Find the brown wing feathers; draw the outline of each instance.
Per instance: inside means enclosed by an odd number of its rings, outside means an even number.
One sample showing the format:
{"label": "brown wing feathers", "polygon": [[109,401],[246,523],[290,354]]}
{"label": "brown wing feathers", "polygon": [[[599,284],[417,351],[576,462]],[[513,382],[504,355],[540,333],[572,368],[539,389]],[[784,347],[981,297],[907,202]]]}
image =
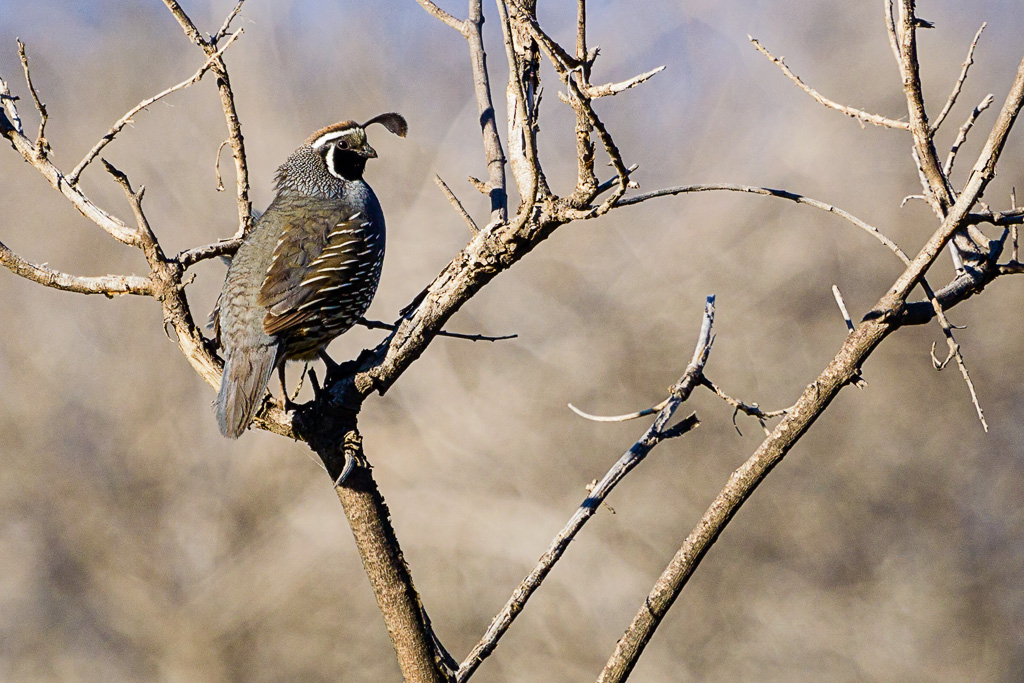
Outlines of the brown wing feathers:
{"label": "brown wing feathers", "polygon": [[365,239],[366,223],[358,213],[348,220],[313,231],[303,231],[305,235],[295,235],[295,231],[286,231],[275,251],[274,258],[260,292],[258,303],[268,309],[263,323],[267,334],[279,334],[300,327],[323,309],[339,309],[354,292],[357,277],[362,274],[360,266],[370,248]]}

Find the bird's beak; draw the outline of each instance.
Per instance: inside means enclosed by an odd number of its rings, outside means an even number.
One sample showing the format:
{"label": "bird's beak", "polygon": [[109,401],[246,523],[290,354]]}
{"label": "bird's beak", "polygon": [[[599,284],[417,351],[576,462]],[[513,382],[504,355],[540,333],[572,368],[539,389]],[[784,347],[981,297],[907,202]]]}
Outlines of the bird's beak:
{"label": "bird's beak", "polygon": [[365,144],[358,150],[358,154],[363,157],[368,159],[373,158],[377,158],[377,153],[369,144]]}

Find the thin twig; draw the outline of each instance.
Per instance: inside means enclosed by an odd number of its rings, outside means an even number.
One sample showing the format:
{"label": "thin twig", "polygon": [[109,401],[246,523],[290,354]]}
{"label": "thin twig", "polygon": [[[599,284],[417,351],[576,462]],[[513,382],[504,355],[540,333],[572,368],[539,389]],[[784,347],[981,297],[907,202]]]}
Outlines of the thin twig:
{"label": "thin twig", "polygon": [[972,111],[965,122],[960,128],[947,156],[943,168],[944,174],[948,177],[952,170],[957,153],[966,140],[968,135],[981,113],[991,106],[994,100],[993,94],[988,94]]}
{"label": "thin twig", "polygon": [[650,408],[627,414],[612,416],[601,416],[588,413],[581,410],[571,403],[567,404],[569,408],[579,416],[591,421],[600,422],[623,422],[654,414],[662,410],[671,398],[668,398],[660,403]]}
{"label": "thin twig", "polygon": [[[242,132],[228,72],[222,57],[217,57],[212,68],[217,78],[218,89],[231,143],[236,170],[236,190],[239,227],[234,236],[241,237],[251,228],[253,219],[252,205],[249,196],[249,176]],[[204,39],[193,22],[175,0],[164,0],[164,3],[178,22],[189,40],[198,46],[209,56],[218,51],[214,41]]]}
{"label": "thin twig", "polygon": [[[483,190],[491,199],[491,226],[507,221],[507,191],[505,173],[506,160],[497,129],[497,122],[491,94],[482,30],[484,19],[482,11],[482,0],[469,0],[467,20],[462,21],[442,9],[430,0],[416,0],[427,12],[461,34],[466,39],[470,52],[474,89],[477,104],[489,181]],[[473,222],[473,231],[478,231]]]}
{"label": "thin twig", "polygon": [[126,174],[115,167],[106,159],[102,159],[105,168],[108,172],[122,188],[131,207],[136,220],[139,237],[139,244],[152,268],[157,271],[166,261],[161,248],[142,207],[142,202],[146,187],[140,186],[137,192],[132,187]]}
{"label": "thin twig", "polygon": [[852,332],[855,328],[840,291],[836,285],[832,285],[832,292],[834,297],[844,319],[849,331]]}
{"label": "thin twig", "polygon": [[[1018,229],[1016,225],[1011,226],[1012,246],[1012,254],[1011,258],[1012,262],[1016,263],[1019,261],[1018,256]],[[1011,206],[1014,211],[1016,211],[1016,201],[1015,186],[1011,190]]]}
{"label": "thin twig", "polygon": [[770,60],[792,81],[815,100],[826,107],[840,112],[855,119],[878,126],[896,129],[910,130],[908,122],[895,120],[841,104],[827,98],[806,84],[786,66],[783,60],[774,56],[756,39],[748,35],[748,38],[757,50],[763,54]]}
{"label": "thin twig", "polygon": [[[48,156],[39,156],[35,146],[12,122],[12,127],[0,126],[0,133],[9,140],[24,159],[35,167],[53,187],[63,194],[79,212],[119,241],[130,246],[141,246],[137,231],[96,205],[75,185],[68,183],[61,171],[54,166]],[[8,112],[15,110],[13,102],[9,99],[3,98]],[[0,124],[5,123],[0,116]]]}
{"label": "thin twig", "polygon": [[713,382],[705,376],[700,383],[710,390],[727,403],[734,408],[732,419],[734,427],[738,433],[742,435],[736,420],[737,415],[741,412],[756,419],[767,436],[769,432],[766,424],[766,420],[785,415],[791,408],[769,411],[763,411],[756,402],[748,404],[725,393]]}
{"label": "thin twig", "polygon": [[40,121],[35,146],[38,154],[41,156],[47,153],[49,146],[45,137],[45,128],[48,118],[46,107],[41,101],[32,80],[30,72],[29,63],[24,43],[18,39],[17,41],[19,58],[22,64],[26,82],[37,111],[40,117]]}
{"label": "thin twig", "polygon": [[505,172],[506,159],[498,131],[495,111],[492,98],[483,39],[483,23],[482,0],[469,0],[468,15],[462,32],[467,41],[470,52],[475,96],[479,115],[485,160],[488,171],[488,192],[491,202],[491,226],[505,222],[508,216],[507,182]]}
{"label": "thin twig", "polygon": [[689,193],[716,191],[732,191],[780,198],[813,207],[836,215],[856,226],[874,237],[896,255],[902,262],[907,263],[909,259],[899,246],[876,228],[846,211],[821,201],[789,191],[762,187],[728,184],[698,184],[666,188],[620,199],[615,206],[626,206],[640,203],[654,198]]}
{"label": "thin twig", "polygon": [[[684,402],[699,383],[714,339],[711,334],[714,317],[714,295],[707,298],[700,334],[693,358],[677,384],[673,388],[672,395],[648,430],[615,464],[595,486],[564,527],[555,537],[534,568],[515,590],[505,606],[492,621],[484,636],[463,662],[457,674],[457,683],[462,683],[470,677],[480,664],[494,649],[531,596],[564,553],[569,544],[614,488],[630,471],[636,467],[657,444],[665,438],[666,426],[676,409]],[[695,428],[699,423],[694,413],[672,429],[679,433]]]}
{"label": "thin twig", "polygon": [[221,192],[225,190],[222,179],[219,163],[220,163],[221,153],[224,147],[230,143],[230,139],[224,139],[218,147],[215,162],[215,173],[217,184],[216,191]]}
{"label": "thin twig", "polygon": [[893,11],[892,0],[884,0],[885,12],[885,20],[890,47],[896,61],[899,63],[901,59],[901,50],[897,33],[893,17]]}
{"label": "thin twig", "polygon": [[[14,131],[19,135],[24,135],[24,128],[17,109],[16,104],[18,97],[13,96],[6,81],[0,78],[0,101]],[[3,117],[0,117],[0,125],[4,125]]]}
{"label": "thin twig", "polygon": [[234,254],[242,243],[242,238],[231,238],[206,245],[182,251],[175,258],[185,270],[186,269],[203,260],[223,256],[229,256]]}
{"label": "thin twig", "polygon": [[589,85],[582,90],[591,98],[594,99],[602,97],[615,95],[644,83],[658,73],[664,70],[667,67],[663,65],[623,81],[615,83],[609,83],[598,86],[593,86]]}
{"label": "thin twig", "polygon": [[460,33],[465,33],[465,23],[452,15],[438,6],[430,0],[416,0],[426,11],[439,20]]}
{"label": "thin twig", "polygon": [[238,0],[235,6],[223,22],[220,28],[211,39],[210,42],[215,45],[228,34],[232,22],[240,11],[245,0]]}
{"label": "thin twig", "polygon": [[950,359],[955,359],[961,374],[968,388],[978,417],[985,432],[990,431],[977,395],[976,389],[967,369],[960,347],[953,336],[952,327],[945,318],[944,314],[939,319],[949,349],[947,357],[944,361],[939,362],[934,355],[934,342],[931,356],[935,369],[941,371],[948,363]]}
{"label": "thin twig", "polygon": [[973,63],[973,55],[981,35],[987,24],[983,22],[974,37],[970,45],[967,56],[962,65],[962,68],[958,78],[945,105],[940,113],[932,124],[931,129],[933,134],[937,131],[955,104],[958,97],[961,91],[969,70]]}
{"label": "thin twig", "polygon": [[[436,335],[446,337],[466,340],[471,341],[484,341],[493,342],[513,339],[518,338],[518,334],[494,336],[488,336],[480,334],[469,334],[452,332],[441,330],[436,333]],[[361,319],[356,323],[369,329],[382,329],[391,331],[395,331],[399,328],[396,324],[364,319]]]}
{"label": "thin twig", "polygon": [[[532,74],[529,89],[524,79],[524,61],[515,40],[511,18],[505,0],[497,0],[496,4],[505,47],[509,71],[507,94],[509,113],[509,144],[513,173],[521,199],[519,215],[530,216],[536,203],[542,176],[535,146],[536,138],[531,110],[532,96],[535,92],[536,75]],[[534,18],[516,5],[518,23],[527,24]],[[529,46],[523,48],[524,53],[530,51]]]}
{"label": "thin twig", "polygon": [[462,218],[467,224],[473,234],[479,233],[479,229],[460,201],[440,176],[439,174],[435,174],[434,180],[436,184]]}
{"label": "thin twig", "polygon": [[0,242],[0,263],[17,275],[42,285],[60,290],[84,294],[100,294],[110,297],[123,294],[144,295],[148,296],[154,294],[151,280],[145,277],[130,275],[110,275],[94,277],[76,276],[52,269],[45,265],[33,263],[19,256]]}
{"label": "thin twig", "polygon": [[559,97],[570,104],[577,113],[577,154],[579,162],[578,184],[571,203],[576,206],[581,206],[595,197],[597,187],[593,169],[593,150],[589,137],[590,129],[596,131],[617,175],[617,185],[614,192],[599,206],[586,209],[567,210],[567,216],[574,220],[585,220],[603,215],[610,210],[629,187],[636,187],[629,179],[629,171],[625,165],[621,153],[608,130],[592,106],[589,82],[579,82],[587,71],[541,28],[535,17],[527,15],[522,22],[533,38],[545,53],[566,87],[568,95]]}
{"label": "thin twig", "polygon": [[[600,183],[597,187],[594,196],[596,197],[613,188],[621,185],[621,179],[617,176]],[[627,177],[629,176],[639,168],[639,164],[633,162],[627,169]]]}
{"label": "thin twig", "polygon": [[116,136],[127,124],[132,122],[132,117],[164,97],[197,83],[215,64],[220,57],[244,30],[240,28],[234,32],[225,44],[205,61],[203,65],[189,78],[157,94],[142,101],[121,117],[99,141],[91,148],[77,165],[67,176],[67,182],[75,185],[85,169]]}

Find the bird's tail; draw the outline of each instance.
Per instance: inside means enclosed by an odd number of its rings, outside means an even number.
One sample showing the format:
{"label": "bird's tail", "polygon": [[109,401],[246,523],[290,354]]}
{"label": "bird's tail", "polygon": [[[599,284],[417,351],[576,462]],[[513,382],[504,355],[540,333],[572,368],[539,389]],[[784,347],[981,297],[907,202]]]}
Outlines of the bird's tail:
{"label": "bird's tail", "polygon": [[277,360],[277,345],[259,345],[247,348],[236,348],[227,354],[219,393],[215,403],[216,415],[221,433],[228,438],[236,439],[246,430],[260,404]]}

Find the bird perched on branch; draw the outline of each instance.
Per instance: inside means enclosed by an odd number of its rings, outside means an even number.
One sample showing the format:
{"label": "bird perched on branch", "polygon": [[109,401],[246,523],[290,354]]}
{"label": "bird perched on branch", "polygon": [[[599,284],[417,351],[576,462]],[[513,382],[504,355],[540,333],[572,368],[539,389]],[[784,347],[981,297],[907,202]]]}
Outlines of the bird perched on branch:
{"label": "bird perched on branch", "polygon": [[385,245],[385,221],[379,202],[362,176],[367,160],[378,156],[367,141],[365,129],[376,122],[402,138],[407,132],[406,120],[396,113],[385,113],[361,124],[346,120],[314,132],[277,171],[275,198],[256,223],[231,261],[213,320],[225,365],[215,409],[221,433],[235,439],[245,431],[261,403],[273,370],[278,367],[283,385],[286,360],[309,360],[323,354],[328,343],[354,325],[370,305],[379,280]]}

